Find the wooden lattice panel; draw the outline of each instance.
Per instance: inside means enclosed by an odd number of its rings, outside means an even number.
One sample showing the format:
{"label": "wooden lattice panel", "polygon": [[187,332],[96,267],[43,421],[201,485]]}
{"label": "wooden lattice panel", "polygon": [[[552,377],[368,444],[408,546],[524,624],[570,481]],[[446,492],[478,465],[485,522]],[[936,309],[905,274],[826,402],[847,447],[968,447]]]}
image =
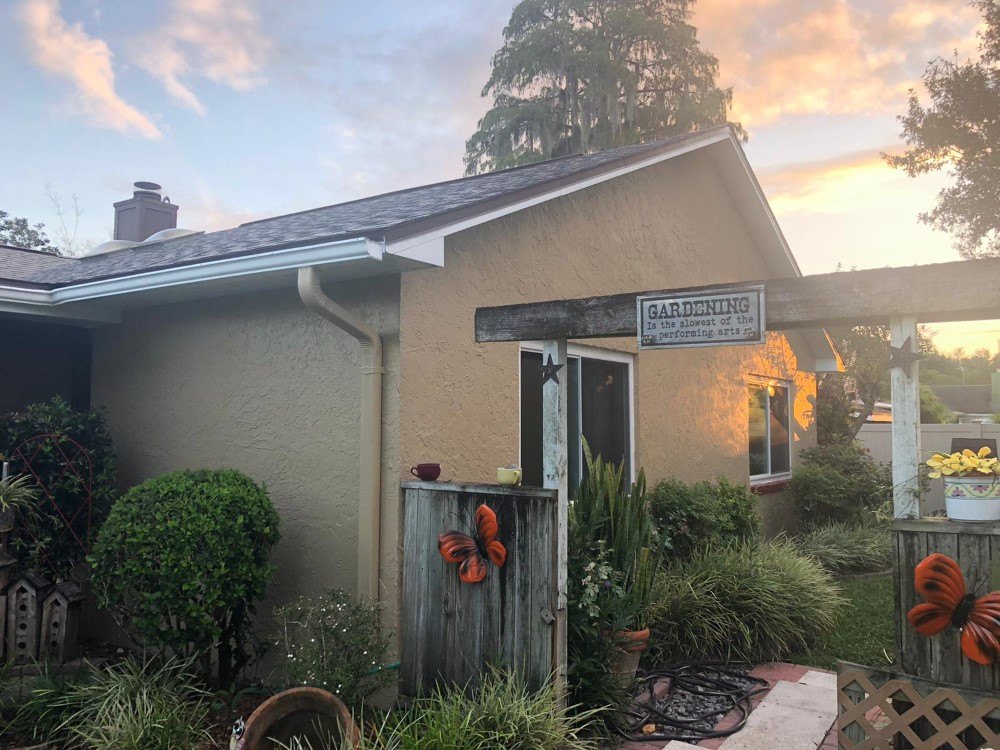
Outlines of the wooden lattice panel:
{"label": "wooden lattice panel", "polygon": [[1000,695],[927,681],[899,674],[842,663],[838,667],[838,736],[840,747],[846,750],[902,750],[907,747],[925,750],[947,747],[957,750],[971,750],[1000,747]]}

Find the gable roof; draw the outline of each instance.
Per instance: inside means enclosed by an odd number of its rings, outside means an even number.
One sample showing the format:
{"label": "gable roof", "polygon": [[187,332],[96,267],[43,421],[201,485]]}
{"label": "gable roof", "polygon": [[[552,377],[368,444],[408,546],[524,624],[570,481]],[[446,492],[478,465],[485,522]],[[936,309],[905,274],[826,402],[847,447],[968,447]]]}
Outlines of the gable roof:
{"label": "gable roof", "polygon": [[[28,269],[25,263],[19,265],[17,278],[50,288],[54,288],[216,260],[263,253],[288,248],[361,238],[387,245],[488,210],[523,201],[590,179],[602,182],[610,172],[637,167],[654,158],[667,157],[731,138],[729,128],[724,126],[655,142],[619,148],[595,154],[569,156],[505,170],[397,191],[343,203],[250,222],[228,230],[195,234],[90,257],[65,259],[69,262]],[[6,277],[9,261],[0,255],[0,277]]]}

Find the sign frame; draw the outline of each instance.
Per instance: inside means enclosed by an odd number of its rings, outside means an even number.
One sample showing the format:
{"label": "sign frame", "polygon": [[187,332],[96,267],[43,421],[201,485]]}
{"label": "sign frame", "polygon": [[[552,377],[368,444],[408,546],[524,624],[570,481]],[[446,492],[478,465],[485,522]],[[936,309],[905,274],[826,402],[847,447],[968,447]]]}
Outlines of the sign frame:
{"label": "sign frame", "polygon": [[[766,288],[764,283],[749,283],[687,290],[661,294],[641,295],[636,297],[636,338],[639,351],[664,350],[729,346],[761,345],[766,343],[767,332],[765,315],[766,307]],[[748,293],[757,295],[757,315],[758,323],[755,337],[741,340],[679,341],[675,343],[644,343],[643,326],[643,304],[652,300],[668,302],[683,300],[692,300],[709,297],[717,297],[723,295],[739,295]]]}

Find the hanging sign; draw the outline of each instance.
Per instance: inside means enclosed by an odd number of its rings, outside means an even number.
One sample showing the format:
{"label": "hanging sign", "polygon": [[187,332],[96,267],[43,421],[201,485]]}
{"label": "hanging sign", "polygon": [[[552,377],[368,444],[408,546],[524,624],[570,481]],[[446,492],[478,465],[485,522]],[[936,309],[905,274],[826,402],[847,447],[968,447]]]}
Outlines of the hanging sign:
{"label": "hanging sign", "polygon": [[637,297],[637,328],[640,349],[663,349],[730,345],[761,344],[765,342],[765,293],[763,284],[758,284],[687,292]]}

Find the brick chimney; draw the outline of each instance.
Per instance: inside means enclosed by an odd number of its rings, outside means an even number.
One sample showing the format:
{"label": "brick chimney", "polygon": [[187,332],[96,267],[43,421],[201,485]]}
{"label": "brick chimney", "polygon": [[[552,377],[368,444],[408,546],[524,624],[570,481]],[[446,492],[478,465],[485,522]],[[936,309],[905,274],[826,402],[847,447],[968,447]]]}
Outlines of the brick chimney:
{"label": "brick chimney", "polygon": [[169,202],[169,198],[161,198],[160,191],[162,186],[151,182],[134,182],[135,190],[131,198],[115,203],[114,239],[141,242],[157,232],[167,229],[176,228],[178,206]]}

